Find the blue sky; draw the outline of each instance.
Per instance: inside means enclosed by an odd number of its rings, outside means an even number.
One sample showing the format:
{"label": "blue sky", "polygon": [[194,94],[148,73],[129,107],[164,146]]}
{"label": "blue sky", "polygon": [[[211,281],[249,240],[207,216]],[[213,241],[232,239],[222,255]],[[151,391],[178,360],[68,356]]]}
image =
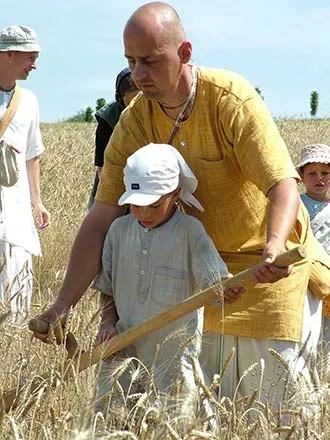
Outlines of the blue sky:
{"label": "blue sky", "polygon": [[[318,91],[320,99],[318,116],[330,116],[330,2],[323,0],[279,0],[275,1],[259,0],[174,0],[169,3],[176,8],[184,24],[188,39],[193,43],[193,60],[200,65],[230,69],[242,74],[262,90],[266,104],[275,117],[309,116],[309,98],[312,90]],[[122,32],[127,19],[135,9],[146,2],[135,0],[58,0],[54,1],[40,0],[1,0],[1,28],[14,24],[24,24],[35,29],[43,49],[38,62],[38,70],[31,73],[27,81],[22,84],[35,92],[39,99],[42,122],[55,122],[73,115],[87,106],[95,106],[96,98],[103,97],[110,102],[114,97],[114,83],[116,75],[127,64],[123,55]]]}

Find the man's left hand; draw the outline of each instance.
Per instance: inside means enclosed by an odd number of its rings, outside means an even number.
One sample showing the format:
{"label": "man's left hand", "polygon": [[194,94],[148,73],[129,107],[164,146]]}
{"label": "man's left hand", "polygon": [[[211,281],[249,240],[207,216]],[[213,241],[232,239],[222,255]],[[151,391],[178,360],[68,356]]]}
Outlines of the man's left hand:
{"label": "man's left hand", "polygon": [[34,207],[37,220],[37,228],[39,231],[45,228],[49,225],[50,221],[50,214],[48,210],[47,210],[41,202]]}

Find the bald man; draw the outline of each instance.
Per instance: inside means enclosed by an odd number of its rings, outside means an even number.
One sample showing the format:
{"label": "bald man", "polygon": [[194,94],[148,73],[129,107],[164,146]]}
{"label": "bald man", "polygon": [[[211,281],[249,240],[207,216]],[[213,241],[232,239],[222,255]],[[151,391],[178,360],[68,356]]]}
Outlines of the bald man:
{"label": "bald man", "polygon": [[[170,5],[159,2],[144,4],[129,18],[124,30],[125,54],[136,85],[142,92],[122,115],[107,147],[104,166],[95,204],[83,223],[74,244],[65,279],[56,301],[41,318],[52,323],[78,301],[99,270],[102,245],[106,232],[113,221],[124,213],[124,209],[116,204],[124,189],[121,183],[126,158],[148,142],[170,143],[180,151],[198,178],[199,186],[196,195],[206,209],[203,214],[191,207],[187,211],[202,221],[233,274],[257,263],[263,263],[254,276],[259,286],[249,285],[245,294],[239,295],[240,291],[232,291],[233,299],[237,294],[237,300],[222,310],[212,306],[206,307],[204,328],[207,333],[202,362],[211,381],[213,374],[220,371],[228,354],[235,346],[237,355],[224,378],[222,393],[233,398],[240,375],[251,365],[263,359],[264,396],[278,404],[282,397],[281,375],[286,372],[276,366],[268,348],[278,351],[288,363],[291,378],[296,379],[298,372],[309,376],[305,361],[315,347],[311,342],[317,340],[320,317],[320,303],[310,292],[306,293],[311,264],[309,259],[296,267],[278,268],[272,263],[278,254],[298,243],[306,245],[315,258],[330,266],[329,259],[315,241],[310,230],[307,213],[300,207],[296,181],[298,177],[284,142],[263,101],[253,87],[241,76],[228,71],[191,66],[192,45],[187,39],[178,14]],[[244,395],[260,387],[260,375],[249,375],[241,382],[240,390]],[[299,347],[313,319],[313,331],[303,355],[299,355]],[[108,327],[111,335],[115,322]],[[45,335],[36,334],[41,339],[47,339]]]}

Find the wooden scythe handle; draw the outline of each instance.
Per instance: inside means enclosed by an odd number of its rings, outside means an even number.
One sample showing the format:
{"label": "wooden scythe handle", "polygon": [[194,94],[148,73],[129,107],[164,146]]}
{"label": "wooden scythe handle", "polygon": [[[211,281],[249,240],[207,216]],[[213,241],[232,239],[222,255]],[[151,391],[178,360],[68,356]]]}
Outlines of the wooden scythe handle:
{"label": "wooden scythe handle", "polygon": [[[90,352],[83,353],[80,357],[78,369],[80,371],[97,362],[102,358],[107,358],[116,353],[152,332],[156,331],[205,305],[212,303],[218,299],[218,293],[221,286],[233,288],[242,286],[248,281],[253,280],[253,276],[257,268],[263,266],[263,263],[241,272],[192,296],[149,319],[130,328],[108,341],[106,341],[96,347]],[[306,250],[302,245],[297,247],[283,253],[276,258],[275,264],[279,267],[285,267],[291,264],[298,262],[306,257]],[[48,322],[36,318],[30,321],[29,326],[30,330],[37,329],[45,334],[48,330]]]}
{"label": "wooden scythe handle", "polygon": [[[122,333],[103,343],[97,346],[90,352],[81,353],[69,361],[69,366],[73,363],[76,371],[80,372],[99,361],[110,357],[124,348],[153,332],[173,322],[205,305],[209,304],[218,299],[218,295],[217,291],[222,287],[242,287],[245,282],[253,280],[253,275],[258,267],[263,266],[261,264],[248,269],[209,288],[186,299],[180,303],[162,312],[151,318],[128,329]],[[306,257],[306,251],[303,246],[299,246],[289,251],[285,252],[277,257],[275,263],[279,267],[285,267],[291,264],[298,262]],[[0,395],[0,411],[8,411],[18,405],[20,392],[19,386]],[[40,324],[41,319],[37,318],[29,322],[29,328],[39,331],[44,328],[46,323],[46,331],[41,331],[42,334],[48,332],[48,322],[44,321]],[[36,383],[32,383],[30,388],[32,393],[40,384],[40,378]],[[72,373],[72,368],[68,367],[64,375],[64,379],[68,378]]]}
{"label": "wooden scythe handle", "polygon": [[[109,340],[104,342],[93,349],[91,353],[85,353],[81,356],[78,367],[79,371],[85,370],[88,366],[98,362],[101,358],[105,359],[110,357],[124,348],[134,343],[138,340],[196,310],[201,307],[211,303],[217,300],[219,289],[226,287],[234,288],[243,286],[248,281],[253,280],[253,276],[257,268],[264,265],[260,264],[239,273],[192,296],[147,320],[130,328]],[[299,246],[289,251],[287,251],[277,257],[275,263],[279,267],[285,267],[300,261],[306,257],[306,251],[303,246]]]}

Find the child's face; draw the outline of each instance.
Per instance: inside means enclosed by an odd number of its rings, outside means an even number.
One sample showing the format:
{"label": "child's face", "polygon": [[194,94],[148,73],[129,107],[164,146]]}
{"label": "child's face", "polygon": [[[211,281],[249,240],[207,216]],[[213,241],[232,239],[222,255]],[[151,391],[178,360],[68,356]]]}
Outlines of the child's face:
{"label": "child's face", "polygon": [[168,220],[172,215],[174,211],[174,204],[178,197],[179,191],[175,189],[175,191],[163,196],[156,202],[151,205],[147,206],[143,206],[131,205],[131,212],[144,227],[151,229],[156,227],[162,224]]}
{"label": "child's face", "polygon": [[322,201],[328,200],[330,195],[327,195],[330,185],[330,165],[322,163],[310,163],[305,165],[301,173],[302,180],[306,187],[307,193],[311,198]]}

